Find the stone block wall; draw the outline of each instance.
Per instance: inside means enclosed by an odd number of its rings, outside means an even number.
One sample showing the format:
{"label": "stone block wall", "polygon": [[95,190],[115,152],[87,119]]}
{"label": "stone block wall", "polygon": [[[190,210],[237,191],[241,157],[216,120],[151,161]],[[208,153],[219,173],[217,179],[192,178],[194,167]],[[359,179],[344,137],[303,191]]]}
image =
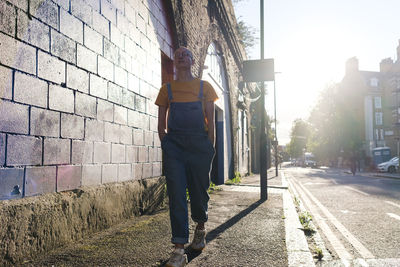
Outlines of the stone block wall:
{"label": "stone block wall", "polygon": [[161,176],[161,151],[157,133],[157,109],[154,102],[161,84],[161,50],[170,58],[173,50],[162,0],[29,0],[4,0],[0,0],[0,200],[17,198],[74,189],[79,187]]}

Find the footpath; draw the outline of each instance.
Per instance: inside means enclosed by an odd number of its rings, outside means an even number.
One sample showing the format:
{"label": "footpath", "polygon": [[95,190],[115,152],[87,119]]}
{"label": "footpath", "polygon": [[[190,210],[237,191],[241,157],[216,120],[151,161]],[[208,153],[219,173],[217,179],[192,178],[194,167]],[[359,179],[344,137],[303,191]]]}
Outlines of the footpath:
{"label": "footpath", "polygon": [[[268,173],[268,200],[264,202],[260,201],[259,175],[244,177],[240,185],[223,185],[219,187],[223,190],[212,192],[209,207],[209,220],[206,225],[208,233],[206,237],[207,243],[206,249],[199,253],[195,253],[186,248],[189,262],[187,266],[313,266],[314,263],[298,219],[292,199],[287,189],[287,185],[281,174],[276,178],[274,169],[270,169]],[[35,261],[25,262],[23,266],[164,266],[169,257],[173,247],[170,241],[170,230],[168,210],[164,209],[155,214],[136,217],[109,229],[98,233],[89,238],[40,256]],[[195,224],[191,223],[190,233],[192,237]]]}

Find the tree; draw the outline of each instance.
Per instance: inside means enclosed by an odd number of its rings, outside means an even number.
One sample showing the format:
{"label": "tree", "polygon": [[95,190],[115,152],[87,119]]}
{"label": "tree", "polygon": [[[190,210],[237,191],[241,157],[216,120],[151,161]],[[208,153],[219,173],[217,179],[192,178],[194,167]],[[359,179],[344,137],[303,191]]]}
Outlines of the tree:
{"label": "tree", "polygon": [[304,151],[307,149],[307,144],[310,137],[311,131],[309,123],[301,119],[296,119],[293,123],[293,125],[291,131],[291,140],[288,146],[288,151],[289,155],[293,158],[297,158],[302,156]]}

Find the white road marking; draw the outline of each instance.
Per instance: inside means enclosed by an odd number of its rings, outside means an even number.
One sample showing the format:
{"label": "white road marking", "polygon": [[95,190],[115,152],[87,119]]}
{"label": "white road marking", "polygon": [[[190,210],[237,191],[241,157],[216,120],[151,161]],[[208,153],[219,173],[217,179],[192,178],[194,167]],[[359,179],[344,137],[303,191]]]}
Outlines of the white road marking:
{"label": "white road marking", "polygon": [[363,259],[356,259],[355,262],[355,264],[358,264],[364,267],[368,267],[370,265]]}
{"label": "white road marking", "polygon": [[338,185],[338,182],[335,180],[331,180],[333,184],[334,183],[336,185]]}
{"label": "white road marking", "polygon": [[330,221],[342,234],[353,246],[360,254],[362,257],[368,259],[375,258],[373,255],[359,240],[352,234],[329,212],[327,208],[322,205],[301,183],[298,183],[305,193],[309,195],[310,198],[321,210]]}
{"label": "white road marking", "polygon": [[349,211],[347,210],[340,210],[341,212],[345,214],[349,213]]}
{"label": "white road marking", "polygon": [[369,196],[369,194],[353,188],[349,186],[346,186],[344,187],[348,189],[364,195],[367,196]]}
{"label": "white road marking", "polygon": [[303,185],[323,185],[328,184],[330,183],[322,182],[308,182]]}
{"label": "white road marking", "polygon": [[400,216],[392,213],[387,213],[387,215],[398,220],[400,220]]}
{"label": "white road marking", "polygon": [[[322,218],[318,212],[317,208],[315,206],[312,202],[301,189],[297,186],[296,185],[294,181],[288,181],[289,184],[291,184],[291,188],[295,191],[299,191],[301,193],[301,197],[313,216],[314,219],[322,230],[325,235],[326,236],[338,255],[340,259],[344,260],[346,262],[354,257],[349,253],[341,242],[334,234],[323,218]],[[345,266],[350,266],[349,264],[347,265],[345,263]]]}
{"label": "white road marking", "polygon": [[384,201],[387,203],[397,207],[400,208],[400,205],[390,201]]}

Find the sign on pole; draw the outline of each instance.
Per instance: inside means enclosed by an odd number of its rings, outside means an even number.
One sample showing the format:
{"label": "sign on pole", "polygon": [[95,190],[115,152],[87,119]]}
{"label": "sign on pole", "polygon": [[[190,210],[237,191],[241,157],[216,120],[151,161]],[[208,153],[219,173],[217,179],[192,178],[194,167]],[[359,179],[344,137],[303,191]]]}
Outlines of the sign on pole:
{"label": "sign on pole", "polygon": [[260,60],[251,60],[243,61],[243,81],[246,82],[255,82],[270,81],[274,81],[274,59],[262,59]]}

